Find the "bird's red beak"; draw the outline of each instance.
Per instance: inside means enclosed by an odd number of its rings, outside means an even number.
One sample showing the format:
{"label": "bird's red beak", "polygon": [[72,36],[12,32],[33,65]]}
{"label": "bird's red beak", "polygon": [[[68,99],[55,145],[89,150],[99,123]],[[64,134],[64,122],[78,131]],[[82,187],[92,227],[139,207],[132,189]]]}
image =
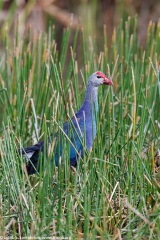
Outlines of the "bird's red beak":
{"label": "bird's red beak", "polygon": [[114,85],[112,81],[112,80],[107,77],[105,77],[103,81],[103,84],[110,85],[114,86],[112,85]]}

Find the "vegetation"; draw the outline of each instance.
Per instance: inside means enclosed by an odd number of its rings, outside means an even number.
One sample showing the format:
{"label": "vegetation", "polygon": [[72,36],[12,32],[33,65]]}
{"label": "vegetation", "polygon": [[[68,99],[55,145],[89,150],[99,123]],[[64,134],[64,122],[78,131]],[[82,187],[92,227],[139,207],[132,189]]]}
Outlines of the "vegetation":
{"label": "vegetation", "polygon": [[[71,29],[64,29],[60,52],[57,50],[54,33],[54,28],[50,27],[47,34],[40,33],[36,41],[33,37],[32,29],[28,29],[26,36],[19,40],[18,27],[15,34],[13,52],[11,48],[12,43],[9,39],[7,29],[5,33],[5,53],[0,62],[0,89],[1,111],[3,115],[0,142],[0,236],[17,238],[28,237],[58,237],[74,239],[157,239],[160,234],[160,205],[159,201],[160,173],[158,162],[154,157],[160,145],[160,115],[159,111],[160,101],[159,55],[160,49],[160,24],[155,25],[151,23],[148,27],[147,41],[145,50],[141,49],[138,43],[136,32],[137,28],[137,19],[128,19],[127,23],[122,21],[118,29],[114,32],[111,49],[107,49],[107,38],[104,26],[104,43],[96,53],[96,40],[91,40],[80,31],[75,32],[73,46],[70,47],[69,41],[71,34]],[[41,139],[45,140],[51,132],[61,131],[62,123],[76,112],[80,107],[84,97],[86,84],[89,75],[96,70],[101,70],[111,77],[114,83],[114,89],[102,87],[99,91],[99,112],[98,133],[92,151],[86,154],[84,159],[80,159],[76,169],[70,169],[68,161],[68,147],[60,168],[50,167],[51,156],[44,159],[45,163],[44,169],[35,175],[28,177],[25,166],[25,160],[16,152],[19,147],[32,145]],[[75,51],[78,43],[82,59],[78,59]],[[77,42],[78,36],[82,36],[82,43]],[[79,60],[81,64],[79,69]]]}

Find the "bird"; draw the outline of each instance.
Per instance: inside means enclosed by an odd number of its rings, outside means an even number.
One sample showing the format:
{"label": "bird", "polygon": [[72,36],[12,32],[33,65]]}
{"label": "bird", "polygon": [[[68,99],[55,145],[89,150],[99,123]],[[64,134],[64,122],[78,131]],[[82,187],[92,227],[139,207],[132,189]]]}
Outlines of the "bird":
{"label": "bird", "polygon": [[[102,85],[107,85],[112,86],[114,85],[111,79],[104,74],[104,73],[100,71],[96,71],[89,77],[84,100],[78,112],[72,116],[72,118],[64,123],[62,129],[60,136],[58,131],[55,135],[51,134],[48,138],[47,142],[51,143],[55,140],[56,143],[54,147],[53,161],[55,161],[55,165],[58,167],[65,153],[65,151],[62,138],[65,137],[69,144],[69,160],[70,166],[76,167],[79,157],[84,158],[84,152],[86,147],[89,152],[91,150],[94,140],[96,136],[97,129],[96,124],[97,126],[97,120],[96,118],[98,110],[98,87]],[[27,171],[29,175],[39,172],[40,168],[39,157],[41,154],[43,163],[45,145],[43,141],[41,141],[34,145],[19,149],[19,154],[23,155],[27,160],[28,164],[26,164]]]}

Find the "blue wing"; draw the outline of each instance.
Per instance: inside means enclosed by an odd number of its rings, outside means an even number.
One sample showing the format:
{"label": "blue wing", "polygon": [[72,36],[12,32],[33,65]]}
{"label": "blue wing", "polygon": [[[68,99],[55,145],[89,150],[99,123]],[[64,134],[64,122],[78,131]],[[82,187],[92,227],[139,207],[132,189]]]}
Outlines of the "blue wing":
{"label": "blue wing", "polygon": [[[78,118],[72,117],[71,121],[69,122],[65,122],[63,125],[63,129],[64,133],[62,133],[60,138],[58,142],[58,147],[56,148],[55,157],[55,162],[58,167],[59,157],[61,157],[64,151],[65,150],[62,142],[62,138],[65,137],[66,137],[66,141],[69,141],[70,153],[70,165],[72,166],[76,166],[79,155],[82,156],[83,156],[83,149],[82,144],[84,129],[84,125],[83,120],[82,118]],[[66,134],[67,136],[67,137],[65,136]]]}
{"label": "blue wing", "polygon": [[[57,166],[58,166],[59,160],[62,155],[65,154],[66,149],[64,149],[64,147],[62,139],[65,137],[67,142],[68,141],[69,141],[69,145],[70,151],[69,155],[70,165],[72,166],[76,166],[79,155],[83,158],[83,151],[82,142],[83,138],[82,136],[84,132],[84,123],[82,118],[77,118],[73,117],[70,122],[65,122],[63,125],[63,129],[64,133],[61,132],[60,134],[56,133],[56,135],[51,135],[48,139],[48,143],[53,141],[52,140],[56,137],[57,138],[55,150],[53,156],[54,154],[54,159]],[[19,153],[25,156],[26,159],[28,163],[26,167],[27,167],[28,174],[32,174],[36,172],[36,170],[39,171],[39,158],[40,152],[43,156],[44,152],[44,142],[42,141],[34,145],[35,146],[30,146],[23,149],[19,149]]]}

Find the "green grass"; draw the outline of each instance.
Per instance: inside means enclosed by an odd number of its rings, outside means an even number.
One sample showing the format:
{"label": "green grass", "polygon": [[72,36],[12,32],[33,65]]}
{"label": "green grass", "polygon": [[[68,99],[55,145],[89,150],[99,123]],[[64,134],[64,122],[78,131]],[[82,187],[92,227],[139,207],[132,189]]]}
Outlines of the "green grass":
{"label": "green grass", "polygon": [[[49,28],[48,34],[40,34],[35,42],[32,38],[31,28],[22,42],[18,38],[18,32],[15,33],[15,42],[13,52],[7,31],[6,36],[5,54],[0,63],[0,88],[1,112],[3,119],[1,126],[0,153],[0,236],[7,237],[11,236],[15,239],[22,237],[49,237],[49,236],[91,239],[157,239],[160,234],[160,205],[159,200],[160,172],[153,157],[160,146],[160,127],[156,121],[160,122],[160,80],[159,76],[160,30],[160,25],[149,24],[145,51],[141,49],[138,43],[136,32],[137,28],[137,20],[129,18],[127,22],[122,22],[114,34],[111,49],[107,49],[107,37],[104,30],[104,42],[100,52],[94,52],[95,41],[91,44],[89,39],[80,32],[76,32],[72,48],[69,42],[71,33],[70,29],[64,30],[62,42],[61,51],[57,51],[54,36],[54,29]],[[63,122],[74,114],[72,109],[76,112],[80,107],[84,97],[88,75],[97,70],[101,70],[111,77],[114,83],[114,88],[102,87],[99,91],[99,115],[98,130],[92,151],[79,161],[77,169],[71,170],[68,163],[68,152],[67,145],[62,165],[59,169],[46,163],[52,159],[45,159],[45,169],[38,174],[29,177],[26,173],[24,159],[17,154],[17,149],[22,146],[27,146],[47,137],[52,132],[60,131]],[[79,59],[75,51],[77,43],[81,49]],[[76,38],[82,34],[82,43],[78,43]],[[79,62],[83,63],[79,67]]]}

